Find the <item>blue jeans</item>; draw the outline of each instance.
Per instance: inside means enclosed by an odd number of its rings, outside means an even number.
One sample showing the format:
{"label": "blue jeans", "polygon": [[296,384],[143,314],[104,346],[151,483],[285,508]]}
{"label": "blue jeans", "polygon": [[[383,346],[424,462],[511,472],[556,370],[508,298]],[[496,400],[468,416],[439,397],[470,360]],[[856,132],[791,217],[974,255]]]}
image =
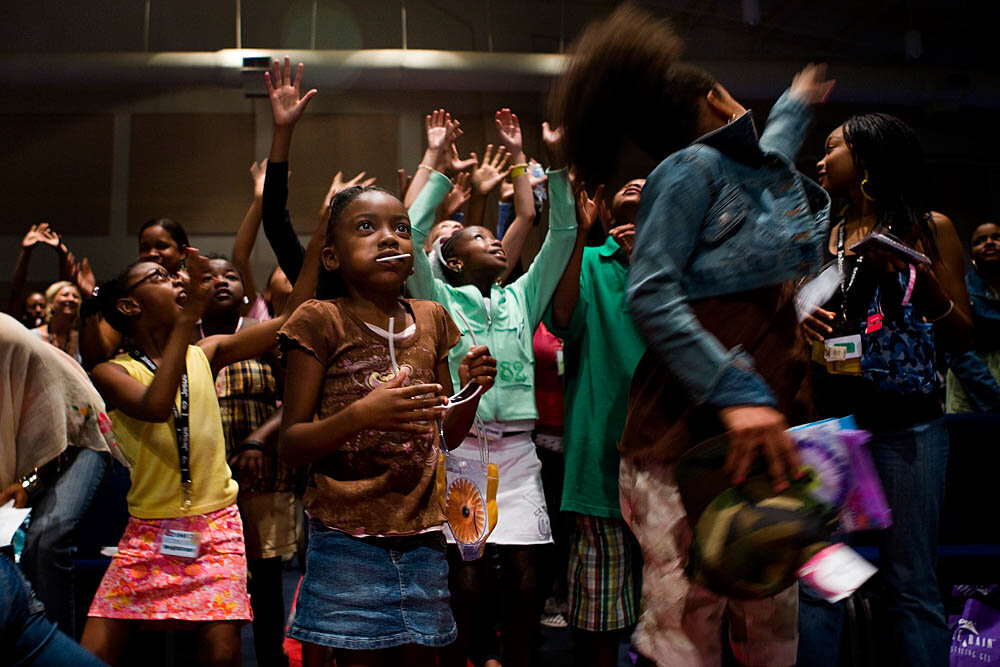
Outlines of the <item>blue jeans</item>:
{"label": "blue jeans", "polygon": [[35,597],[27,581],[13,562],[5,556],[0,555],[0,654],[4,663],[15,666],[42,665],[52,667],[75,666],[92,667],[106,664],[74,642],[45,617],[44,607]]}
{"label": "blue jeans", "polygon": [[21,566],[50,617],[71,637],[77,637],[73,558],[76,552],[74,531],[90,504],[106,472],[110,458],[105,454],[81,447],[67,468],[34,504],[21,561]]}
{"label": "blue jeans", "polygon": [[[893,525],[880,534],[879,566],[886,585],[888,623],[890,635],[887,639],[895,664],[916,667],[943,667],[948,664],[951,635],[948,629],[936,576],[940,518],[944,495],[949,443],[943,418],[906,429],[874,433],[870,448],[892,513]],[[837,667],[843,621],[843,605],[832,605],[806,592],[800,596],[800,627],[799,664]]]}

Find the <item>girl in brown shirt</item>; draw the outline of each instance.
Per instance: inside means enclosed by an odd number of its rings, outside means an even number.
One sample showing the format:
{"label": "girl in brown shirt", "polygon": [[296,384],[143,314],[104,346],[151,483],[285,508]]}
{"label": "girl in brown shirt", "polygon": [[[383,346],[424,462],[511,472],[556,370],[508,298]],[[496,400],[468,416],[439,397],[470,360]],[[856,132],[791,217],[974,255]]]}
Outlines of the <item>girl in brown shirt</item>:
{"label": "girl in brown shirt", "polygon": [[[279,454],[289,465],[311,465],[305,505],[311,521],[307,568],[288,635],[305,643],[304,665],[323,664],[327,647],[337,648],[338,662],[364,664],[374,656],[355,654],[361,651],[394,651],[385,659],[395,663],[403,652],[433,664],[434,648],[454,641],[455,625],[449,606],[442,512],[435,491],[436,462],[439,445],[435,424],[452,390],[447,354],[461,335],[441,305],[429,301],[400,299],[401,288],[411,271],[413,250],[407,213],[399,199],[376,187],[352,187],[332,199],[323,258],[326,269],[337,274],[342,295],[329,301],[307,301],[279,333],[288,370]],[[472,348],[459,369],[460,380],[490,387],[497,369],[486,347]],[[444,416],[444,439],[459,444],[473,423],[478,398],[449,410]]]}

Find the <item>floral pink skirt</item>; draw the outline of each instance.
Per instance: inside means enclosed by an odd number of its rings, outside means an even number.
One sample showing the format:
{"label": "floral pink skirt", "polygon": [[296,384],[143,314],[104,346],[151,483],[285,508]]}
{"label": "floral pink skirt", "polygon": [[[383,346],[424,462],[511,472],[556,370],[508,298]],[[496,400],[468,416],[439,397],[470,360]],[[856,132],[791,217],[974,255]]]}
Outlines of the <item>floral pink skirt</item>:
{"label": "floral pink skirt", "polygon": [[[96,617],[145,620],[221,621],[252,620],[246,582],[247,568],[241,518],[234,504],[214,512],[175,519],[151,520],[130,517],[127,527],[92,603],[88,615]],[[192,558],[164,554],[161,550],[167,529],[197,535],[197,556]]]}

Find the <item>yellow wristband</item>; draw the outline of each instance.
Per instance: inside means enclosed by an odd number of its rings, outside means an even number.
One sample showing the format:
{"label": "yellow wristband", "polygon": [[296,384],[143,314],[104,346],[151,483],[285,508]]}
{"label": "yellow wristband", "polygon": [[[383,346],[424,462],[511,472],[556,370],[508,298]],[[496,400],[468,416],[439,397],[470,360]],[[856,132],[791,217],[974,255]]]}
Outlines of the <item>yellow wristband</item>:
{"label": "yellow wristband", "polygon": [[511,168],[510,175],[510,179],[512,180],[518,177],[527,173],[529,168],[527,164],[522,163],[522,164],[515,165]]}

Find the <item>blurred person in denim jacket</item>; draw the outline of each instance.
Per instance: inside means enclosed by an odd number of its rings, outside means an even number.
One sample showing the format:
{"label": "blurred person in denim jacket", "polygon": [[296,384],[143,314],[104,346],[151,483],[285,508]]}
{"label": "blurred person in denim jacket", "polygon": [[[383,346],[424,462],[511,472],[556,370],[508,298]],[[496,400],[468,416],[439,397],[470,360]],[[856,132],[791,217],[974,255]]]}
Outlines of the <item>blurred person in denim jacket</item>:
{"label": "blurred person in denim jacket", "polygon": [[823,190],[796,171],[793,162],[810,120],[809,105],[824,100],[831,87],[821,68],[807,66],[773,108],[765,133],[758,139],[752,116],[708,72],[676,62],[683,43],[666,25],[633,6],[625,6],[587,29],[578,40],[573,61],[558,88],[553,104],[566,132],[568,156],[579,177],[589,183],[609,183],[630,149],[660,163],[648,177],[638,212],[627,294],[634,320],[649,347],[635,369],[621,449],[620,491],[622,512],[643,551],[643,611],[633,640],[641,652],[661,665],[707,665],[720,663],[722,615],[729,616],[733,651],[742,664],[775,666],[795,664],[797,597],[795,586],[765,600],[731,600],[691,582],[684,573],[691,537],[674,478],[676,458],[700,441],[727,431],[732,442],[727,469],[737,484],[759,454],[764,456],[778,489],[799,473],[797,454],[784,429],[810,416],[808,351],[797,329],[792,280],[820,268],[823,239],[828,228],[830,200]]}

